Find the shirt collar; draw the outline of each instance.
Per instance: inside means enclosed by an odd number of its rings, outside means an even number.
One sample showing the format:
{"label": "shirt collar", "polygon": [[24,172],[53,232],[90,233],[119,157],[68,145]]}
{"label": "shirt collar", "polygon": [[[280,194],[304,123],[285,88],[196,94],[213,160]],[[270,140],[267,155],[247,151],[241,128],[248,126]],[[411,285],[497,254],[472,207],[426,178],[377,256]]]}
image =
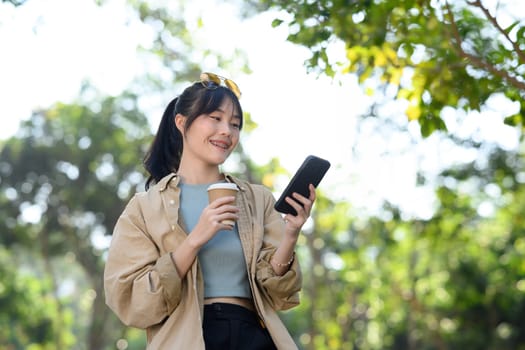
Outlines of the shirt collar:
{"label": "shirt collar", "polygon": [[175,173],[170,173],[164,177],[159,181],[155,187],[157,188],[159,192],[162,192],[166,190],[173,180],[174,180],[173,185],[177,186],[180,180],[180,177]]}

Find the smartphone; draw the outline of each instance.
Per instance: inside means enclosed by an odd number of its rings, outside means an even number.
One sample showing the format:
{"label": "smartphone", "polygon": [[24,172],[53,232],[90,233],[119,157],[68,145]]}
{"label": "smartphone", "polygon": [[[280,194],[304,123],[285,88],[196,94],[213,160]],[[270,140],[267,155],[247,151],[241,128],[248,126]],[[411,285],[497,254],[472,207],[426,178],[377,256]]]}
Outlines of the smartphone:
{"label": "smartphone", "polygon": [[285,201],[286,196],[292,198],[292,193],[296,192],[306,197],[309,197],[309,191],[308,187],[310,183],[316,188],[330,167],[330,162],[326,160],[310,154],[304,161],[291,180],[277,201],[274,207],[276,210],[284,214],[298,215],[295,209]]}

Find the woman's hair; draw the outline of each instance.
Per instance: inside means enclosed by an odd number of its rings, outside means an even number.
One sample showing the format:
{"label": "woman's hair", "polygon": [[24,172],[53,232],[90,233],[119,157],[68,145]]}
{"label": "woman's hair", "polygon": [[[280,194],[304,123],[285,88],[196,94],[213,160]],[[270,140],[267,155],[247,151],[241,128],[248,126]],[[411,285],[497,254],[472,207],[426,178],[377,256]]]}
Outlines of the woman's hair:
{"label": "woman's hair", "polygon": [[234,111],[241,117],[240,126],[242,129],[242,109],[239,100],[231,90],[223,86],[213,85],[213,88],[206,87],[199,81],[184,89],[183,93],[171,101],[167,106],[164,112],[157,132],[144,159],[144,166],[149,175],[145,186],[147,190],[152,183],[156,183],[165,176],[173,172],[177,172],[179,167],[183,148],[183,136],[175,124],[175,116],[179,113],[186,117],[185,130],[188,130],[196,118],[203,114],[208,114],[217,111],[225,99],[230,99],[234,105]]}

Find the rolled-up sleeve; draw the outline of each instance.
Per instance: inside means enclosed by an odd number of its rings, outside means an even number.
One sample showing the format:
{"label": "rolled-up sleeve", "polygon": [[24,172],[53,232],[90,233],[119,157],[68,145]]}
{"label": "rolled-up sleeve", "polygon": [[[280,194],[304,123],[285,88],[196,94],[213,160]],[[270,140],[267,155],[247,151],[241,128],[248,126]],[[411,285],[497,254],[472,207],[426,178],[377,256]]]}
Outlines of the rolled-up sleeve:
{"label": "rolled-up sleeve", "polygon": [[181,300],[182,283],[169,253],[160,255],[159,249],[146,231],[146,227],[136,196],[130,202],[115,225],[112,241],[109,249],[104,272],[104,285],[106,304],[111,308],[124,324],[140,328],[147,328],[160,322],[173,312]]}
{"label": "rolled-up sleeve", "polygon": [[256,276],[257,282],[263,294],[272,307],[276,310],[285,310],[298,305],[300,301],[299,297],[299,293],[302,287],[302,276],[300,266],[297,258],[295,259],[287,272],[281,276],[275,274],[270,262],[284,233],[285,224],[281,215],[274,208],[275,200],[270,191],[265,191],[264,235],[262,248],[257,259]]}

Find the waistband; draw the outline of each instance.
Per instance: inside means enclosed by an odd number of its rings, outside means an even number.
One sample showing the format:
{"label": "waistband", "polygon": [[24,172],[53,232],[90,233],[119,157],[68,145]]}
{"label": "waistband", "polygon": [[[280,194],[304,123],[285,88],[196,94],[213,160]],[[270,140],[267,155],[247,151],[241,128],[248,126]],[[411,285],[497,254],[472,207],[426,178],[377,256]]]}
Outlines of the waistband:
{"label": "waistband", "polygon": [[265,328],[263,323],[257,314],[257,313],[239,305],[228,303],[214,303],[210,304],[204,304],[204,313],[205,317],[209,318],[218,319],[234,319],[256,324]]}

